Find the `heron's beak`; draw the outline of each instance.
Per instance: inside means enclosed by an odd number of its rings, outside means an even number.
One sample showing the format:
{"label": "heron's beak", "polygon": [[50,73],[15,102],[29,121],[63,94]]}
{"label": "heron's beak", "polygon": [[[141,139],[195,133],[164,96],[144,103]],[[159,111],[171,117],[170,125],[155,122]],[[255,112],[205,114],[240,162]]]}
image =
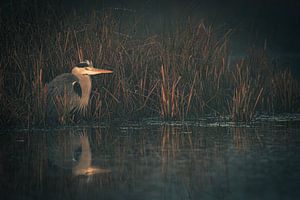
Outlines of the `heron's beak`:
{"label": "heron's beak", "polygon": [[90,66],[90,68],[86,70],[86,74],[88,75],[92,75],[101,74],[113,73],[113,71],[109,70],[102,69],[92,68]]}

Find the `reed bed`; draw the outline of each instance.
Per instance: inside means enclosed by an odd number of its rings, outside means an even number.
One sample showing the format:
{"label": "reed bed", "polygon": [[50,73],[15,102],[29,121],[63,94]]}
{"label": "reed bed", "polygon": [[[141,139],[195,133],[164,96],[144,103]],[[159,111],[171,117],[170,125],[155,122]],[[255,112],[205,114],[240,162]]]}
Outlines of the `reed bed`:
{"label": "reed bed", "polygon": [[231,30],[221,30],[201,22],[186,21],[161,32],[153,32],[143,29],[143,20],[135,17],[130,23],[120,20],[111,12],[98,12],[94,11],[88,15],[82,15],[75,13],[70,17],[66,17],[59,23],[50,21],[51,26],[46,26],[39,22],[24,29],[25,25],[21,23],[13,23],[2,16],[1,23],[2,30],[1,34],[2,52],[0,63],[0,76],[1,124],[37,125],[45,125],[46,97],[47,85],[56,75],[71,71],[72,67],[81,60],[88,59],[93,60],[96,66],[114,70],[113,75],[106,75],[93,77],[93,86],[90,105],[87,114],[86,119],[94,121],[128,118],[135,119],[152,116],[159,116],[163,119],[182,119],[210,114],[220,116],[229,115],[233,121],[251,121],[258,114],[264,112],[297,112],[299,107],[299,90],[297,81],[290,71],[275,69],[263,51],[255,55],[251,54],[247,57],[236,62],[229,62]]}
{"label": "reed bed", "polygon": [[272,77],[271,81],[272,93],[272,97],[271,97],[274,101],[274,106],[278,109],[283,112],[288,112],[292,111],[299,112],[299,87],[297,83],[297,80],[293,77],[292,72],[288,69],[284,69],[281,73],[277,73]]}

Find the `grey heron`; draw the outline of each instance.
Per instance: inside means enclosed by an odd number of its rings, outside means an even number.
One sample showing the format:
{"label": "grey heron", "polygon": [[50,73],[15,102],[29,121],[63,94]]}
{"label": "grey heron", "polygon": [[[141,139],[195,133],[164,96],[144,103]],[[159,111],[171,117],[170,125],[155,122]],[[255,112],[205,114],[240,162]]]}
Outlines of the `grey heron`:
{"label": "grey heron", "polygon": [[72,69],[71,73],[65,73],[58,76],[53,79],[47,86],[47,95],[46,114],[48,122],[52,123],[55,122],[65,122],[67,116],[74,116],[73,113],[78,113],[85,114],[89,102],[91,91],[92,83],[90,75],[105,74],[114,72],[110,70],[100,69],[94,68],[93,63],[87,60],[78,64]]}

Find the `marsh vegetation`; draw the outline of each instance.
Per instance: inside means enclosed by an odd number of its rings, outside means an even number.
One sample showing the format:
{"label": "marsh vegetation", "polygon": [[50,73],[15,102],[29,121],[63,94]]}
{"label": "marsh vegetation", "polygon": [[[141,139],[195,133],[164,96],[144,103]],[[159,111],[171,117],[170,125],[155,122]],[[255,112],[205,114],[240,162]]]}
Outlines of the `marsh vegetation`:
{"label": "marsh vegetation", "polygon": [[[235,60],[231,59],[230,43],[233,30],[213,26],[202,21],[195,21],[188,19],[171,24],[160,31],[154,31],[144,22],[142,17],[131,13],[126,21],[115,15],[114,10],[108,10],[94,11],[90,13],[74,13],[66,16],[58,11],[48,10],[42,11],[50,17],[40,17],[33,14],[30,23],[16,15],[1,16],[1,45],[0,74],[0,123],[5,125],[16,124],[23,126],[45,124],[45,96],[48,82],[61,73],[69,72],[76,63],[85,59],[90,59],[99,67],[114,70],[113,76],[104,76],[93,79],[93,86],[89,110],[86,120],[97,121],[125,118],[161,117],[163,119],[183,119],[200,117],[208,114],[218,116],[229,116],[232,121],[251,121],[257,115],[263,113],[299,112],[299,87],[297,81],[289,69],[280,67],[269,58],[266,49],[249,48],[249,53],[246,57]],[[70,120],[65,123],[74,122]]]}

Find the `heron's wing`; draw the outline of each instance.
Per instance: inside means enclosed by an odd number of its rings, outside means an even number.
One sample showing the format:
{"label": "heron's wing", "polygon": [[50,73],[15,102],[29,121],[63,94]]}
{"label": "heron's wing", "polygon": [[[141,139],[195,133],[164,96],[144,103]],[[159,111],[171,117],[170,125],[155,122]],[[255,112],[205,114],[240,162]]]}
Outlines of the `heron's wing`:
{"label": "heron's wing", "polygon": [[[71,110],[77,105],[80,98],[80,94],[78,91],[81,90],[79,83],[79,81],[77,77],[69,73],[65,73],[58,76],[50,82],[47,86],[47,112],[48,118],[58,119],[57,118],[57,112],[58,106],[62,106]],[[76,87],[77,93],[74,89],[74,84],[72,83],[77,83],[75,87]],[[59,105],[62,104],[64,105]]]}
{"label": "heron's wing", "polygon": [[73,89],[76,94],[80,97],[82,97],[82,92],[81,87],[79,82],[75,81],[73,83]]}
{"label": "heron's wing", "polygon": [[52,97],[58,95],[70,94],[73,93],[77,95],[79,94],[76,92],[74,93],[74,83],[78,83],[76,85],[78,91],[78,86],[81,90],[79,83],[79,81],[77,77],[69,73],[65,73],[58,76],[54,79],[48,84],[48,91],[47,93],[48,97]]}

